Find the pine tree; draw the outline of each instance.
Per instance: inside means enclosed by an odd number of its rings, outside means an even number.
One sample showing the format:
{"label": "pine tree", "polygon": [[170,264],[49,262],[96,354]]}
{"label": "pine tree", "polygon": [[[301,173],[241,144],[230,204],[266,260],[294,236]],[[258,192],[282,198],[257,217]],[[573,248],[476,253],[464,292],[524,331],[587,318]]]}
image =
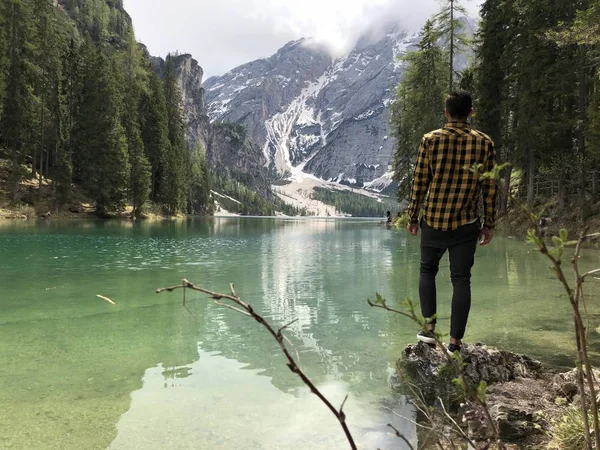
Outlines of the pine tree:
{"label": "pine tree", "polygon": [[170,145],[164,160],[164,168],[161,183],[161,202],[164,206],[167,214],[173,215],[184,208],[186,198],[185,179],[185,169],[184,165],[186,148],[184,124],[181,107],[181,94],[177,82],[174,65],[173,58],[170,54],[166,59],[164,87],[167,113],[168,133]]}
{"label": "pine tree", "polygon": [[[511,1],[487,0],[482,9],[482,20],[477,51],[479,64],[477,72],[478,103],[476,111],[478,125],[495,138],[500,158],[509,161],[523,171],[528,201],[534,202],[536,178],[541,175],[558,181],[561,201],[565,202],[569,196],[568,190],[581,176],[585,142],[583,135],[587,106],[587,79],[580,51],[572,44],[561,45],[550,37],[557,27],[574,22],[577,8],[585,6],[586,1],[568,2],[564,0],[517,0]],[[508,191],[507,184],[500,207],[506,210]]]}
{"label": "pine tree", "polygon": [[455,57],[465,49],[470,44],[469,40],[464,32],[464,23],[460,20],[459,16],[467,17],[467,12],[459,0],[443,0],[446,4],[438,14],[434,18],[435,25],[441,39],[445,42],[445,46],[448,53],[448,75],[449,79],[448,88],[448,92],[454,91],[455,86],[455,79],[457,74],[455,72]]}
{"label": "pine tree", "polygon": [[[36,33],[34,37],[35,47],[35,60],[39,69],[36,79],[35,91],[40,100],[38,115],[38,129],[37,144],[33,148],[32,170],[35,177],[36,173],[36,165],[39,170],[39,183],[41,189],[43,172],[49,177],[50,158],[56,158],[56,154],[64,143],[62,125],[62,110],[63,98],[60,91],[60,87],[62,80],[62,58],[67,45],[67,36],[64,31],[67,25],[60,20],[59,13],[52,0],[33,0],[33,8],[36,27]],[[39,149],[39,166],[37,163],[38,147]]]}
{"label": "pine tree", "polygon": [[73,133],[74,150],[78,153],[76,172],[82,185],[89,195],[96,203],[97,214],[104,215],[110,212],[122,210],[125,204],[127,193],[129,168],[125,133],[120,122],[119,95],[109,60],[101,51],[88,43],[86,57],[87,61],[84,76],[81,104],[79,110],[79,119],[75,126]]}
{"label": "pine tree", "polygon": [[33,89],[35,78],[36,68],[33,62],[34,55],[32,46],[33,22],[30,10],[25,2],[21,0],[4,0],[0,5],[0,16],[4,16],[5,24],[6,42],[8,50],[4,95],[2,101],[2,115],[0,121],[0,140],[7,146],[12,157],[12,176],[10,182],[10,187],[13,201],[17,201],[18,185],[22,175],[20,166],[34,143],[35,110],[37,101]]}
{"label": "pine tree", "polygon": [[150,72],[149,87],[147,92],[142,93],[141,106],[141,130],[144,146],[145,154],[150,164],[151,176],[151,182],[150,199],[156,203],[162,196],[162,187],[161,182],[163,178],[165,159],[170,150],[167,111],[165,96],[163,85],[160,79],[156,73]]}
{"label": "pine tree", "polygon": [[151,180],[149,163],[144,151],[144,143],[142,139],[140,128],[140,104],[143,92],[148,92],[148,74],[144,68],[143,55],[132,33],[125,37],[126,49],[116,56],[115,73],[120,76],[121,112],[121,118],[127,139],[130,166],[129,183],[129,196],[133,206],[133,216],[139,216],[146,201],[148,200]]}
{"label": "pine tree", "polygon": [[8,39],[9,37],[8,32],[9,28],[8,23],[8,16],[6,6],[7,5],[3,4],[0,7],[0,120],[2,116],[2,109],[3,99],[6,87],[5,84],[5,73],[8,67],[8,57],[9,53],[8,48]]}
{"label": "pine tree", "polygon": [[149,198],[151,178],[150,165],[144,153],[143,142],[138,128],[136,127],[130,130],[131,135],[127,137],[129,151],[130,171],[130,195],[133,207],[133,216],[138,218],[141,214],[141,210],[146,202]]}
{"label": "pine tree", "polygon": [[[499,161],[513,161],[514,141],[510,135],[513,128],[506,123],[510,116],[511,104],[509,96],[511,80],[507,77],[516,52],[507,51],[510,43],[514,38],[515,29],[514,18],[516,13],[512,7],[511,3],[500,0],[488,0],[482,5],[480,26],[476,38],[476,48],[477,64],[474,78],[475,90],[477,97],[475,108],[475,119],[477,126],[486,132],[494,140]],[[507,213],[512,166],[505,168],[503,175],[504,185],[500,195],[499,204],[500,214]]]}
{"label": "pine tree", "polygon": [[[70,199],[74,168],[74,156],[76,161],[79,155],[73,139],[73,133],[79,118],[79,108],[82,100],[83,78],[85,66],[82,53],[84,48],[77,40],[73,33],[68,39],[65,50],[62,57],[61,82],[60,94],[63,99],[62,135],[64,143],[63,148],[59,148],[56,155],[56,164],[54,168],[54,183],[56,202],[59,206],[68,203]],[[87,47],[88,52],[91,52],[91,48]]]}
{"label": "pine tree", "polygon": [[394,168],[395,178],[400,184],[398,196],[401,200],[406,198],[411,182],[412,169],[420,141],[424,134],[441,126],[444,121],[444,93],[447,88],[446,79],[448,64],[446,54],[438,45],[440,34],[433,21],[429,19],[424,26],[420,34],[420,39],[417,50],[406,55],[405,59],[408,63],[408,67],[397,90],[396,99],[392,107],[391,127],[397,139],[397,148],[394,155]]}
{"label": "pine tree", "polygon": [[212,213],[211,196],[211,178],[203,148],[198,145],[190,154],[188,168],[189,166],[188,183],[189,188],[188,201],[188,213],[193,214],[208,214]]}

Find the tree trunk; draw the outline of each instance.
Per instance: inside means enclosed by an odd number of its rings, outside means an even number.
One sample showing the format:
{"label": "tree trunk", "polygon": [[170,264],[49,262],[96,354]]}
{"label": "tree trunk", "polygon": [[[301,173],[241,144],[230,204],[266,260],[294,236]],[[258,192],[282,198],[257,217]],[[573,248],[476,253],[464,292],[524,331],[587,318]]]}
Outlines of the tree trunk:
{"label": "tree trunk", "polygon": [[[41,109],[42,107],[41,114],[41,133],[40,146],[41,144],[40,153],[39,178],[39,184],[38,197],[42,198],[41,197],[42,183],[43,173],[44,151],[45,129],[45,96],[46,95],[42,94]],[[34,163],[35,166],[35,160]]]}
{"label": "tree trunk", "polygon": [[588,112],[587,107],[588,96],[587,81],[587,69],[585,49],[583,46],[580,46],[579,53],[580,64],[579,65],[579,103],[578,107],[579,111],[579,123],[577,131],[578,150],[581,155],[585,155],[585,131],[587,127]]}
{"label": "tree trunk", "polygon": [[565,181],[559,178],[558,183],[558,190],[559,204],[560,208],[564,208],[566,205],[566,192]]}
{"label": "tree trunk", "polygon": [[20,179],[19,174],[19,150],[17,147],[20,145],[14,139],[11,146],[9,141],[9,148],[12,148],[13,152],[12,165],[12,173],[10,185],[11,191],[12,202],[16,204],[18,199],[19,191],[19,183]]}
{"label": "tree trunk", "polygon": [[510,195],[510,184],[512,171],[512,167],[508,165],[503,171],[504,173],[502,177],[504,181],[502,187],[500,203],[500,216],[506,215],[508,211],[508,203]]}
{"label": "tree trunk", "polygon": [[47,181],[49,177],[49,162],[52,155],[52,147],[50,147],[47,151],[47,153],[45,163],[45,174]]}
{"label": "tree trunk", "polygon": [[449,62],[450,66],[449,83],[449,92],[453,91],[454,61],[453,62],[454,56],[454,0],[450,0],[450,53],[449,57],[450,61]]}
{"label": "tree trunk", "polygon": [[154,201],[156,201],[156,187],[157,171],[153,171],[152,174],[152,180],[151,195],[151,199]]}
{"label": "tree trunk", "polygon": [[[37,165],[36,167],[37,161],[37,145],[33,145],[33,157],[31,167],[32,165],[32,174],[34,179],[38,178],[37,177]],[[41,140],[40,145],[43,149],[43,140]],[[43,134],[43,131],[41,131],[41,134]]]}
{"label": "tree trunk", "polygon": [[534,194],[535,172],[535,161],[533,151],[530,147],[529,151],[528,166],[527,176],[528,174],[527,195],[527,201],[529,204],[533,204],[535,198]]}

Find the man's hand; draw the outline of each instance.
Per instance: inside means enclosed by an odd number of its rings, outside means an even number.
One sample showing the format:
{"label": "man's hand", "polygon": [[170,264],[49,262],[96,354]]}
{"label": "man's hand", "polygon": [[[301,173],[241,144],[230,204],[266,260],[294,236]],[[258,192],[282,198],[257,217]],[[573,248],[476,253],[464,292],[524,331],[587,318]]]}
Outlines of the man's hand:
{"label": "man's hand", "polygon": [[485,245],[489,244],[492,240],[494,235],[494,231],[488,228],[485,227],[481,229],[480,236],[480,245],[484,246]]}
{"label": "man's hand", "polygon": [[410,234],[413,236],[417,236],[418,234],[419,228],[419,224],[417,223],[410,223],[408,226],[409,235]]}

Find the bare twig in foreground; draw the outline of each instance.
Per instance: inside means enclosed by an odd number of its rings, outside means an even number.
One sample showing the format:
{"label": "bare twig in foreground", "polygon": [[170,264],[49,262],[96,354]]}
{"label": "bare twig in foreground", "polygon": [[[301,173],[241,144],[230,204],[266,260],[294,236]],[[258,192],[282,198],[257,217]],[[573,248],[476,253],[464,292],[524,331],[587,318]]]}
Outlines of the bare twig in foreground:
{"label": "bare twig in foreground", "polygon": [[439,404],[440,404],[444,414],[447,419],[453,424],[455,429],[459,432],[462,437],[473,449],[477,448],[477,446],[473,442],[462,429],[458,424],[451,416],[447,411],[445,407],[442,399],[438,397]]}
{"label": "bare twig in foreground", "polygon": [[[225,306],[238,312],[251,317],[265,328],[273,337],[277,342],[288,361],[287,365],[292,372],[299,376],[305,385],[323,402],[336,418],[343,429],[352,450],[356,450],[357,448],[346,422],[346,416],[343,410],[347,397],[338,410],[331,403],[318,389],[304,373],[292,356],[286,344],[286,338],[281,332],[293,322],[280,328],[276,331],[264,318],[254,311],[251,305],[244,302],[236,293],[233,284],[230,285],[231,294],[222,294],[198,287],[185,278],[180,285],[165,288],[157,289],[156,293],[168,292],[172,292],[178,289],[183,289],[184,293],[188,289],[206,294],[213,300],[221,306]],[[237,306],[224,303],[226,301],[230,302]]]}
{"label": "bare twig in foreground", "polygon": [[112,305],[116,305],[116,303],[109,298],[102,295],[97,295],[95,296],[107,302]]}
{"label": "bare twig in foreground", "polygon": [[388,428],[389,427],[393,430],[398,438],[402,439],[408,446],[411,450],[414,450],[414,448],[408,439],[397,429],[391,424],[388,424]]}
{"label": "bare twig in foreground", "polygon": [[[551,267],[564,288],[572,308],[575,331],[577,354],[577,384],[580,392],[581,410],[583,417],[585,439],[587,448],[591,449],[595,445],[595,449],[600,449],[600,420],[597,413],[599,406],[596,395],[596,380],[593,372],[588,353],[588,344],[587,329],[580,308],[580,304],[584,305],[585,317],[589,325],[589,317],[586,306],[583,286],[586,277],[600,271],[600,269],[593,270],[582,275],[579,268],[579,259],[584,241],[597,238],[600,233],[587,234],[587,229],[583,231],[577,241],[567,241],[568,233],[566,229],[561,230],[559,236],[553,236],[554,249],[549,248],[542,236],[538,221],[539,217],[531,211],[529,207],[524,204],[523,209],[527,212],[531,228],[528,233],[528,241],[537,245],[539,251],[553,263]],[[576,245],[574,256],[571,261],[574,274],[575,284],[571,285],[567,279],[562,263],[563,249],[573,243]],[[587,385],[590,393],[588,407],[584,385]],[[591,411],[593,427],[590,426],[588,413]]]}

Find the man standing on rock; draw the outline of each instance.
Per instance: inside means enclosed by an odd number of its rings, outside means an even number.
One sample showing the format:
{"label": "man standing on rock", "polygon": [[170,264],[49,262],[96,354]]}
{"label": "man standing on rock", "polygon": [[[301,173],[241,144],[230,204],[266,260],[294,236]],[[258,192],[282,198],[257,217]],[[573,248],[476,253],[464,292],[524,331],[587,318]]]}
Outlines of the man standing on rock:
{"label": "man standing on rock", "polygon": [[[496,185],[494,180],[480,178],[471,168],[480,166],[480,172],[490,172],[496,164],[493,141],[485,134],[472,128],[468,123],[468,119],[473,113],[471,94],[464,91],[451,92],[446,101],[446,115],[448,122],[444,127],[424,135],[418,153],[408,211],[410,222],[408,228],[410,234],[416,236],[421,227],[421,256],[419,292],[422,315],[428,320],[427,329],[416,335],[419,340],[429,344],[435,344],[433,333],[436,324],[437,306],[435,278],[438,272],[440,260],[447,249],[449,254],[451,279],[453,288],[449,353],[460,351],[462,339],[465,332],[471,305],[471,269],[474,263],[477,244],[486,245],[492,240],[495,216]],[[483,197],[483,215],[479,210],[480,197]]]}

